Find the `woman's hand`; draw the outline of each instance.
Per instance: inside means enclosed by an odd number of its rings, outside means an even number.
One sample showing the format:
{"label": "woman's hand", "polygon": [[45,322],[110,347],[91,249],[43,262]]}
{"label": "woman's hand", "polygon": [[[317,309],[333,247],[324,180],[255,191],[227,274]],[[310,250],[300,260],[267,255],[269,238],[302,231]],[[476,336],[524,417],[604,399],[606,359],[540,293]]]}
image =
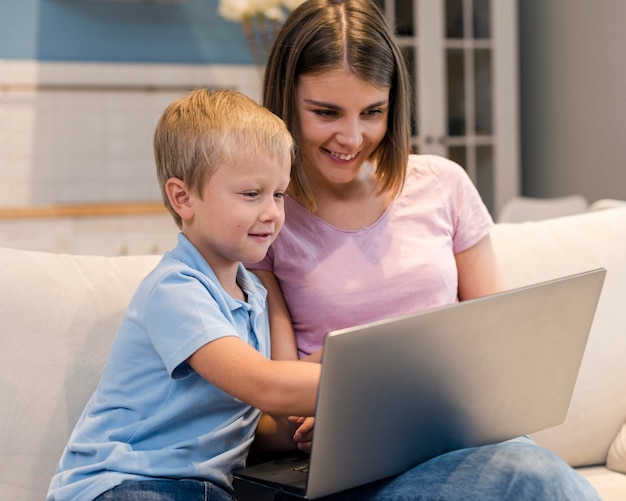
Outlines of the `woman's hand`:
{"label": "woman's hand", "polygon": [[293,436],[293,439],[299,449],[310,454],[311,448],[314,424],[314,417],[305,417],[289,416],[289,421],[300,425],[296,430]]}

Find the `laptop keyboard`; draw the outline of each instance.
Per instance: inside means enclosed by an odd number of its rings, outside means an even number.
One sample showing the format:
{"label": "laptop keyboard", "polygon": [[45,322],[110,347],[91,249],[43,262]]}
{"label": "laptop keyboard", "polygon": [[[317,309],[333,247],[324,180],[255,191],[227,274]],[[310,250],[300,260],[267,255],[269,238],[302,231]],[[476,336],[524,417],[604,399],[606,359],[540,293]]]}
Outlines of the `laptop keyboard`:
{"label": "laptop keyboard", "polygon": [[309,463],[307,462],[306,464],[296,467],[293,468],[293,471],[300,472],[307,474],[309,471]]}

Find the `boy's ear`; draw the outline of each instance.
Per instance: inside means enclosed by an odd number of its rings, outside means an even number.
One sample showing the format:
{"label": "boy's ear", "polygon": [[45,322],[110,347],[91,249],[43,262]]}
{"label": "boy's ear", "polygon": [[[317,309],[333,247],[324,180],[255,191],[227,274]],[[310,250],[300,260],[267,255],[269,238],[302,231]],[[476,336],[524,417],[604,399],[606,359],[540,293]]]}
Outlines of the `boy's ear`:
{"label": "boy's ear", "polygon": [[185,183],[180,178],[169,178],[166,182],[165,189],[170,205],[183,220],[189,220],[193,215],[193,207],[190,198],[190,193]]}

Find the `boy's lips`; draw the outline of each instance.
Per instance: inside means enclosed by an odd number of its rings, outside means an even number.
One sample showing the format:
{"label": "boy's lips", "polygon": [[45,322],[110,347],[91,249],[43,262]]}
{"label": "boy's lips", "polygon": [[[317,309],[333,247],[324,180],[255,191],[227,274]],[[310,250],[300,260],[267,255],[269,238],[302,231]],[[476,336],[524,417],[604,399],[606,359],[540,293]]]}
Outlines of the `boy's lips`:
{"label": "boy's lips", "polygon": [[273,235],[273,232],[258,232],[256,233],[252,232],[248,235],[254,238],[259,240],[264,241],[271,239]]}

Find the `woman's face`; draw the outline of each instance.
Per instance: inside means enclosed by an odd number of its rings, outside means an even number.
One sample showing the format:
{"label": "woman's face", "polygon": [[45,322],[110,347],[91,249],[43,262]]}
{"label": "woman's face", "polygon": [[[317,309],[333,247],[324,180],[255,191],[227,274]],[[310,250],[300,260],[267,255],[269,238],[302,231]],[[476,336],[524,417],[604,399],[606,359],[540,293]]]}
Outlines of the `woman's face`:
{"label": "woman's face", "polygon": [[389,108],[389,87],[378,88],[360,79],[344,69],[309,75],[300,76],[296,88],[296,109],[298,125],[298,138],[303,167],[312,183],[323,182],[331,184],[342,184],[351,182],[357,178],[362,166],[370,157],[386,134]]}

